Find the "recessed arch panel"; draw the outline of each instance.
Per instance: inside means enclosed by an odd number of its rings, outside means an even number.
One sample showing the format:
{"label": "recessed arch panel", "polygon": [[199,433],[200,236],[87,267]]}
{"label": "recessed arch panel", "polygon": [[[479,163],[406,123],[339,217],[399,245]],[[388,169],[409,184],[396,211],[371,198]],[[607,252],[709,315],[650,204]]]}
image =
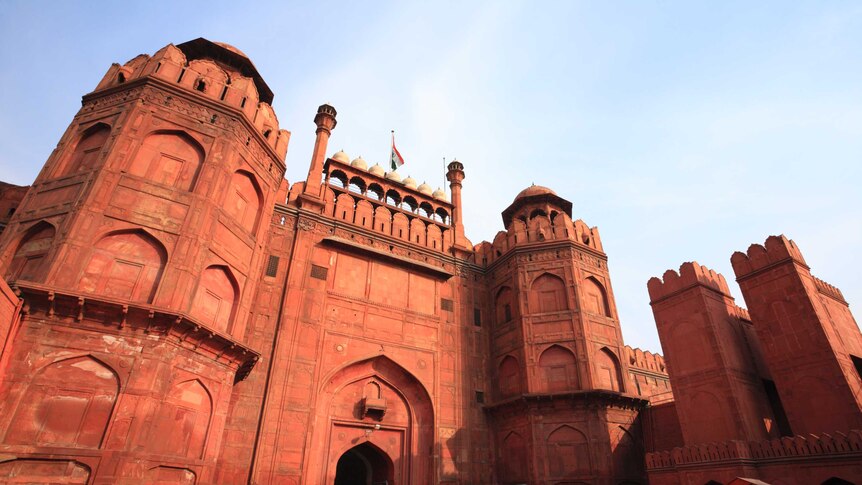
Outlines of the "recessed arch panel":
{"label": "recessed arch panel", "polygon": [[199,284],[192,307],[191,314],[204,324],[220,332],[228,332],[236,312],[236,307],[239,300],[239,286],[234,276],[226,266],[220,265],[211,265],[202,272]]}
{"label": "recessed arch panel", "polygon": [[575,390],[579,388],[579,383],[576,358],[570,350],[558,345],[553,345],[544,350],[539,358],[540,380],[538,384],[539,390],[543,392],[565,392]]}
{"label": "recessed arch panel", "polygon": [[111,132],[111,127],[104,123],[97,123],[84,131],[72,152],[59,170],[58,176],[72,175],[79,172],[83,172],[92,169],[98,161],[98,158],[102,148],[107,142]]}
{"label": "recessed arch panel", "polygon": [[21,280],[40,282],[44,276],[44,260],[54,240],[56,231],[53,225],[44,221],[40,221],[24,231],[24,232],[9,264],[9,276],[11,280],[23,279]]}
{"label": "recessed arch panel", "polygon": [[532,284],[530,290],[530,301],[531,311],[535,313],[543,313],[567,310],[568,306],[565,283],[560,277],[549,273],[544,273],[535,279]]}
{"label": "recessed arch panel", "polygon": [[166,251],[163,245],[151,235],[141,230],[112,232],[101,238],[94,246],[80,278],[78,288],[86,293],[95,293],[113,298],[151,303],[167,259]]}
{"label": "recessed arch panel", "polygon": [[130,164],[128,169],[129,173],[145,178],[152,182],[173,187],[187,191],[192,189],[204,159],[204,150],[196,140],[183,131],[159,131],[147,136]]}
{"label": "recessed arch panel", "polygon": [[100,447],[119,392],[119,379],[113,370],[101,361],[88,355],[57,361],[43,368],[34,376],[16,409],[5,438],[7,444],[54,446],[95,449]]}

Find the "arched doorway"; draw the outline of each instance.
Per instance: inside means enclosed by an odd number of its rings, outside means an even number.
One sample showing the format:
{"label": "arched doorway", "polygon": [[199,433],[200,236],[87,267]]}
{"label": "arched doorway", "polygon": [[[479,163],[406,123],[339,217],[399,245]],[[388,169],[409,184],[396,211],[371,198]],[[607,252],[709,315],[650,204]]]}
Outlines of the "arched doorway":
{"label": "arched doorway", "polygon": [[[341,484],[359,483],[370,485],[418,483],[436,483],[433,456],[428,452],[434,445],[434,417],[431,399],[423,384],[402,366],[385,356],[376,356],[345,365],[332,373],[321,390],[315,418],[316,424],[306,468],[310,470],[320,470],[320,479],[302,483]],[[362,476],[363,470],[378,470],[385,470],[382,478]],[[359,478],[348,476],[346,470],[359,470]],[[386,466],[380,467],[380,455],[385,458]]]}
{"label": "arched doorway", "polygon": [[335,485],[394,485],[394,468],[392,462],[387,455],[370,443],[366,442],[348,450],[338,459],[336,471]]}

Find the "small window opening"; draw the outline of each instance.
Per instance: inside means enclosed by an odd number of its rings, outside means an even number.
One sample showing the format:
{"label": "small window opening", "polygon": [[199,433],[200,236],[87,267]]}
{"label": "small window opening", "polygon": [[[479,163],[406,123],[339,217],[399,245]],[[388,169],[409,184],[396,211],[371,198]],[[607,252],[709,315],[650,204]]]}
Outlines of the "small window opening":
{"label": "small window opening", "polygon": [[228,92],[228,88],[229,87],[225,86],[222,91],[221,95],[220,96],[220,100],[225,100],[227,92]]}
{"label": "small window opening", "polygon": [[416,237],[416,241],[418,244],[419,240],[419,235],[417,235]]}
{"label": "small window opening", "polygon": [[241,108],[244,108],[246,104],[247,98],[248,97],[243,97],[240,104]]}
{"label": "small window opening", "polygon": [[481,327],[481,310],[478,308],[474,308],[474,326],[479,327]]}
{"label": "small window opening", "polygon": [[184,75],[186,71],[184,67],[181,71],[177,80],[177,84],[178,83],[182,82]]}
{"label": "small window opening", "polygon": [[343,211],[342,215],[342,219],[346,219],[346,211]]}
{"label": "small window opening", "polygon": [[117,81],[121,84],[126,82],[126,78],[124,74],[125,73],[120,72],[117,77]]}
{"label": "small window opening", "polygon": [[200,92],[205,92],[206,88],[206,83],[202,80],[198,80],[196,84],[195,89]]}
{"label": "small window opening", "polygon": [[362,219],[362,225],[364,226],[366,223],[366,219],[364,216]]}
{"label": "small window opening", "polygon": [[504,317],[506,322],[508,322],[512,320],[512,314],[511,305],[507,303],[504,307]]}
{"label": "small window opening", "polygon": [[268,139],[271,134],[272,129],[267,129],[269,130],[264,131],[263,136]]}
{"label": "small window opening", "polygon": [[484,403],[484,392],[482,391],[475,391],[475,398],[477,403],[482,404]]}
{"label": "small window opening", "polygon": [[155,73],[159,72],[159,71],[161,67],[161,62],[158,62],[156,67],[154,71]]}
{"label": "small window opening", "polygon": [[399,237],[403,237],[403,230],[399,229]]}

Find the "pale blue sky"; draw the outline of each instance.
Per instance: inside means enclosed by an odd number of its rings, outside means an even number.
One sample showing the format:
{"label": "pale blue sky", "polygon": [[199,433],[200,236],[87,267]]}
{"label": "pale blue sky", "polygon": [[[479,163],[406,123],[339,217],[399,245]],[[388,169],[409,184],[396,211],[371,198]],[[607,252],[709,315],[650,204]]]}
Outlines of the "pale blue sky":
{"label": "pale blue sky", "polygon": [[502,225],[499,214],[521,189],[533,182],[551,187],[574,204],[574,216],[600,228],[627,344],[659,350],[645,284],[648,278],[693,259],[728,276],[740,306],[745,304],[734,283],[729,255],[773,234],[784,233],[798,242],[815,274],[842,289],[856,312],[862,299],[862,190],[862,3],[856,2],[411,2],[251,2],[67,2],[5,1],[0,16],[0,179],[25,185],[32,180],[80,105],[80,96],[93,89],[111,63],[201,36],[235,45],[250,56],[275,93],[274,106],[282,127],[293,133],[287,159],[289,181],[300,180],[307,171],[314,135],[313,118],[317,105],[329,101],[340,112],[330,147],[383,164],[388,156],[389,130],[396,129],[398,146],[407,161],[402,174],[440,186],[442,157],[458,157],[466,167],[463,208],[467,233],[474,243],[492,239]]}

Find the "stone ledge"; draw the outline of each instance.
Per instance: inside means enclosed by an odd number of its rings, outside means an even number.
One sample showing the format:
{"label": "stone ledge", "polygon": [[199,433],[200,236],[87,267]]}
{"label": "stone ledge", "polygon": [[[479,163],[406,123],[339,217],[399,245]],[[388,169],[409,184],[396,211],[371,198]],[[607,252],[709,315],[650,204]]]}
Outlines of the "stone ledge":
{"label": "stone ledge", "polygon": [[120,329],[128,327],[140,330],[146,333],[175,339],[178,344],[192,351],[209,357],[216,361],[234,368],[236,372],[234,382],[239,382],[246,378],[260,358],[259,353],[228,336],[201,323],[183,312],[177,312],[151,305],[131,302],[94,295],[61,291],[35,283],[18,281],[12,287],[18,297],[23,300],[22,312],[29,313],[35,308],[43,310],[48,317],[58,316],[72,318],[78,323],[85,318],[102,321],[106,324],[115,325]]}

